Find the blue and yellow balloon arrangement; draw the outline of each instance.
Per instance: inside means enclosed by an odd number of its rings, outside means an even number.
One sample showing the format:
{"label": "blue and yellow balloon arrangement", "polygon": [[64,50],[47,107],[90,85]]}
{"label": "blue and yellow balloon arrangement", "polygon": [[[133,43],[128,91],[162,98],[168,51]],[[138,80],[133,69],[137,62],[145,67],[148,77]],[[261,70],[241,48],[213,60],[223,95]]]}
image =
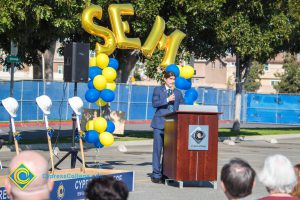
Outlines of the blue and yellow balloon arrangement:
{"label": "blue and yellow balloon arrangement", "polygon": [[[91,57],[89,63],[89,76],[88,89],[85,94],[85,99],[90,103],[95,103],[101,107],[105,106],[108,102],[112,102],[115,97],[114,91],[116,88],[116,83],[113,81],[116,79],[118,66],[119,64],[117,60],[113,58],[109,58],[106,54],[102,53],[97,53],[95,57]],[[86,142],[94,144],[96,148],[101,148],[104,146],[110,146],[114,143],[114,138],[113,133],[115,129],[115,126],[113,122],[105,119],[102,117],[98,117],[90,120],[86,123],[86,132],[83,138]]]}
{"label": "blue and yellow balloon arrangement", "polygon": [[193,105],[196,100],[197,100],[198,96],[196,89],[192,88],[191,78],[193,77],[194,73],[194,68],[190,66],[183,66],[183,67],[175,65],[176,64],[170,64],[166,69],[165,71],[169,71],[174,73],[176,77],[175,82],[175,87],[181,90],[186,90],[184,97],[184,103],[188,105]]}

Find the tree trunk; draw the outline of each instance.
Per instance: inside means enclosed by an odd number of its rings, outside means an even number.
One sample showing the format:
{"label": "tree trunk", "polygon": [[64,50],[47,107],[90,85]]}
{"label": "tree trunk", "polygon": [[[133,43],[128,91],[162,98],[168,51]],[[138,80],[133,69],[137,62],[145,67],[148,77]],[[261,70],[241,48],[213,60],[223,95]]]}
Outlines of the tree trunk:
{"label": "tree trunk", "polygon": [[240,122],[241,108],[241,104],[242,86],[242,76],[240,64],[240,58],[237,54],[236,56],[236,83],[235,100],[234,117],[234,121],[232,129],[234,131],[240,131]]}
{"label": "tree trunk", "polygon": [[42,55],[42,52],[39,52],[39,63],[33,64],[33,78],[42,80],[43,78],[43,63],[42,56],[44,56],[45,72],[45,79],[48,80],[52,81],[53,79],[53,63],[55,51],[56,46],[56,42],[57,41],[53,42],[48,50],[46,50]]}
{"label": "tree trunk", "polygon": [[116,58],[119,62],[118,76],[117,77],[116,82],[125,83],[127,83],[130,73],[134,68],[135,65],[139,58],[138,55],[138,51],[119,50],[117,55]]}
{"label": "tree trunk", "polygon": [[242,98],[243,86],[248,75],[250,71],[251,64],[253,59],[250,56],[241,58],[237,53],[236,58],[236,84],[235,103],[235,112],[234,121],[232,129],[234,131],[240,131],[240,125],[241,107]]}

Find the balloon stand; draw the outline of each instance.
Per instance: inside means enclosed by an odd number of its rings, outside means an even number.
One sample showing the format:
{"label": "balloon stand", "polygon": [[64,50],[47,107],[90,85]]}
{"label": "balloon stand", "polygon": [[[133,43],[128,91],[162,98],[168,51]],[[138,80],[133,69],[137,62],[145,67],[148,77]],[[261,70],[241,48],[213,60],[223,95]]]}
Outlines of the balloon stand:
{"label": "balloon stand", "polygon": [[[85,199],[85,191],[87,184],[92,178],[102,176],[113,176],[115,179],[123,181],[127,186],[130,192],[134,191],[134,171],[119,170],[115,170],[99,169],[87,168],[83,173],[81,168],[75,168],[73,169],[67,169],[57,170],[53,173],[49,171],[49,173],[42,176],[45,178],[54,180],[54,184],[50,197],[51,200],[72,199],[74,200],[79,199]],[[0,176],[0,199],[6,200],[8,197],[6,191],[4,187],[6,176]]]}
{"label": "balloon stand", "polygon": [[[72,145],[70,149],[67,154],[60,159],[54,166],[55,169],[59,169],[58,167],[60,163],[61,163],[69,156],[71,156],[71,168],[75,168],[76,164],[76,160],[77,160],[83,164],[82,168],[83,172],[87,166],[86,166],[84,158],[83,143],[82,139],[80,136],[79,141],[81,154],[82,158],[78,157],[78,150],[76,146],[75,145],[75,133],[78,131],[81,137],[81,130],[80,126],[79,117],[75,112],[73,112],[72,117]],[[74,85],[74,97],[78,96],[77,95],[77,82],[75,82]],[[76,124],[77,125],[77,131],[76,129]],[[51,168],[50,170],[52,170]]]}

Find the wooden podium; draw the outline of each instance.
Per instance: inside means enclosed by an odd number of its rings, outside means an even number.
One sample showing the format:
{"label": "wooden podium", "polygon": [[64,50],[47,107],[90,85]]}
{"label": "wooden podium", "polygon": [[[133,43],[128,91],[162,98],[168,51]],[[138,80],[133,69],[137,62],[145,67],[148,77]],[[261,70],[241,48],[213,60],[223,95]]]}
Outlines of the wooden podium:
{"label": "wooden podium", "polygon": [[[183,188],[183,181],[208,181],[212,183],[215,190],[217,186],[217,166],[218,144],[218,114],[222,114],[219,112],[203,112],[181,111],[176,111],[178,112],[171,113],[165,116],[164,148],[163,165],[163,174],[167,176],[171,180],[179,181],[179,187]],[[197,148],[191,151],[191,144],[193,142],[201,146],[201,140],[196,141],[197,138],[193,137],[196,131],[199,129],[201,132],[201,127],[205,129],[203,134],[206,138],[206,144],[202,145],[202,146],[206,146],[207,150],[197,150]],[[192,145],[193,147],[198,145]]]}

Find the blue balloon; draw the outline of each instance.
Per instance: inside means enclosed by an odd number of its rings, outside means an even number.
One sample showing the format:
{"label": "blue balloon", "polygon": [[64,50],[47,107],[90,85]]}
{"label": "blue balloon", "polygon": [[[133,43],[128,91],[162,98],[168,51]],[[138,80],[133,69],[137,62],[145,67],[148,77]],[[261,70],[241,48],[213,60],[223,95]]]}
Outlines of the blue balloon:
{"label": "blue balloon", "polygon": [[191,79],[184,79],[186,80],[184,90],[189,90],[191,88],[192,84]]}
{"label": "blue balloon", "polygon": [[88,102],[93,103],[97,101],[100,97],[101,92],[95,89],[88,89],[90,90],[86,91],[85,96],[85,98]]}
{"label": "blue balloon", "polygon": [[101,91],[101,98],[106,102],[110,102],[114,100],[115,96],[114,92],[113,91],[108,89],[105,89]]}
{"label": "blue balloon", "polygon": [[99,140],[99,136],[97,131],[93,130],[88,130],[90,131],[87,131],[85,135],[84,140],[89,143],[94,143],[98,141]]}
{"label": "blue balloon", "polygon": [[92,81],[93,80],[95,76],[100,75],[102,74],[102,70],[98,67],[96,66],[92,66],[94,67],[89,67],[89,77]]}
{"label": "blue balloon", "polygon": [[109,61],[108,66],[114,68],[116,70],[117,70],[119,65],[118,61],[114,58],[109,58]]}
{"label": "blue balloon", "polygon": [[95,89],[94,85],[93,84],[93,80],[89,80],[88,83],[88,88],[91,89]]}
{"label": "blue balloon", "polygon": [[168,72],[173,72],[174,73],[176,77],[178,77],[180,73],[180,71],[177,65],[173,64],[169,64],[171,65],[168,65],[165,71]]}
{"label": "blue balloon", "polygon": [[197,93],[196,89],[192,88],[190,89],[185,92],[185,96],[190,97],[191,97],[193,101],[196,101],[198,97],[198,93]]}
{"label": "blue balloon", "polygon": [[179,76],[180,77],[176,77],[175,82],[175,87],[182,90],[187,90],[191,88],[191,82],[189,80]]}
{"label": "blue balloon", "polygon": [[111,121],[107,121],[107,125],[106,132],[108,132],[113,133],[115,129],[115,126],[113,122]]}
{"label": "blue balloon", "polygon": [[185,96],[184,99],[184,103],[187,105],[193,105],[194,102],[192,98],[188,96]]}
{"label": "blue balloon", "polygon": [[98,139],[95,143],[94,141],[94,146],[97,148],[103,148],[104,145],[100,142],[99,137]]}

